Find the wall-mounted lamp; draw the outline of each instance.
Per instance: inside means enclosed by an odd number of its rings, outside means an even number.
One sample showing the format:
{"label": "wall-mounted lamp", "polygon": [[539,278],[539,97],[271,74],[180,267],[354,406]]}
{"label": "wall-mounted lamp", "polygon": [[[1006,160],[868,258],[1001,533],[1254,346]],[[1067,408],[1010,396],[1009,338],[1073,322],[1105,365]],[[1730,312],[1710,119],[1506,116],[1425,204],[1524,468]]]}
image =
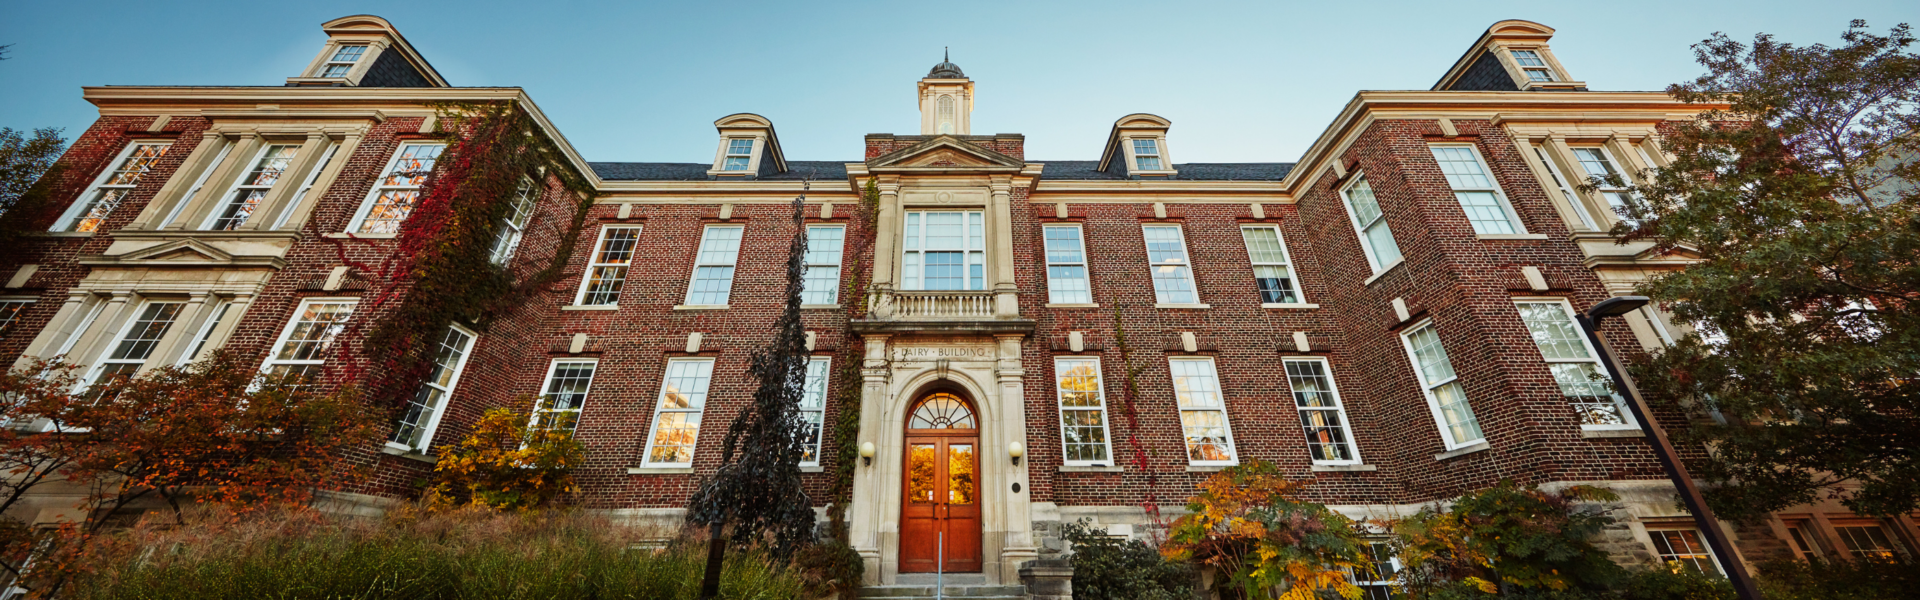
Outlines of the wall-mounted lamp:
{"label": "wall-mounted lamp", "polygon": [[1009,456],[1011,457],[1013,465],[1018,466],[1024,454],[1024,447],[1022,443],[1016,441],[1009,444],[1008,449]]}
{"label": "wall-mounted lamp", "polygon": [[870,466],[876,450],[875,445],[871,442],[864,442],[860,445],[859,452],[866,466]]}

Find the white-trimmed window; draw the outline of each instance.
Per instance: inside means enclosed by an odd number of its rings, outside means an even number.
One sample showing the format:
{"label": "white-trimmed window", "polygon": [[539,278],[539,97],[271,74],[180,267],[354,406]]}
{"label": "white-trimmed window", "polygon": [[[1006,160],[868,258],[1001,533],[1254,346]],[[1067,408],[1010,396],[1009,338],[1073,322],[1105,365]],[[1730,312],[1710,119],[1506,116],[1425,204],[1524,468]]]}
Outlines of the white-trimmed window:
{"label": "white-trimmed window", "polygon": [[1073,225],[1049,225],[1043,227],[1049,302],[1055,304],[1092,304],[1081,226]]}
{"label": "white-trimmed window", "polygon": [[436,143],[410,144],[402,145],[389,162],[348,230],[357,234],[395,234],[417,204],[422,186],[433,169],[439,155],[443,152],[445,145]]}
{"label": "white-trimmed window", "polygon": [[1397,575],[1403,566],[1389,543],[1381,541],[1368,541],[1365,549],[1371,560],[1371,566],[1349,570],[1354,584],[1362,590],[1361,600],[1392,600],[1401,596],[1393,591],[1398,582]]}
{"label": "white-trimmed window", "polygon": [[818,466],[820,462],[824,412],[831,361],[831,357],[811,357],[808,363],[799,410],[799,414],[803,427],[802,436],[805,449],[801,462],[802,466]]}
{"label": "white-trimmed window", "polygon": [[902,283],[902,290],[984,290],[984,213],[976,211],[914,211],[906,213],[906,228],[904,235]]}
{"label": "white-trimmed window", "polygon": [[1095,357],[1055,357],[1056,386],[1061,416],[1064,464],[1072,466],[1105,465],[1112,462],[1099,359]]}
{"label": "white-trimmed window", "polygon": [[1531,50],[1511,50],[1512,56],[1528,79],[1535,82],[1551,82],[1556,80],[1551,68],[1537,51]]}
{"label": "white-trimmed window", "polygon": [[[296,207],[301,206],[316,184],[322,173],[326,171],[341,147],[340,143],[328,140],[325,144],[320,161],[307,173],[289,202],[289,206]],[[294,210],[284,210],[279,212],[271,228],[276,229],[283,228],[295,212]]]}
{"label": "white-trimmed window", "polygon": [[1679,566],[1677,568],[1705,574],[1720,574],[1719,567],[1709,547],[1704,544],[1698,531],[1692,528],[1667,528],[1657,529],[1649,528],[1648,533],[1653,543],[1658,560],[1663,564]]}
{"label": "white-trimmed window", "polygon": [[1403,259],[1400,251],[1368,182],[1364,176],[1358,176],[1343,190],[1342,195],[1359,240],[1373,273],[1377,274],[1398,263]]}
{"label": "white-trimmed window", "polygon": [[298,154],[300,146],[296,144],[270,144],[260,150],[249,169],[241,174],[225,196],[225,200],[205,225],[204,229],[220,231],[237,229],[246,222],[275,184],[279,181]]}
{"label": "white-trimmed window", "polygon": [[28,308],[38,300],[35,299],[0,299],[0,339],[7,337],[14,325]]}
{"label": "white-trimmed window", "polygon": [[133,377],[152,356],[180,315],[185,306],[185,302],[171,301],[147,301],[116,337],[109,353],[103,356],[87,379],[87,385],[105,381],[117,376]]}
{"label": "white-trimmed window", "polygon": [[1355,445],[1350,434],[1351,430],[1327,361],[1319,358],[1292,358],[1283,361],[1308,446],[1310,457],[1315,464],[1357,464],[1361,462]]}
{"label": "white-trimmed window", "polygon": [[530,428],[571,433],[575,431],[597,367],[597,359],[555,359],[550,364],[541,395],[533,411]]}
{"label": "white-trimmed window", "polygon": [[1164,168],[1157,139],[1148,138],[1132,140],[1136,170],[1143,171],[1163,170]]}
{"label": "white-trimmed window", "polygon": [[1907,551],[1881,525],[1874,523],[1860,522],[1856,523],[1835,523],[1833,530],[1846,546],[1852,557],[1859,558],[1888,560],[1900,558]]}
{"label": "white-trimmed window", "polygon": [[1415,371],[1448,450],[1458,449],[1484,440],[1483,433],[1433,324],[1429,321],[1411,329],[1402,335],[1403,343],[1412,361]]}
{"label": "white-trimmed window", "polygon": [[712,359],[701,358],[669,359],[647,446],[645,463],[649,466],[683,467],[691,464],[696,447],[700,424],[714,363]]}
{"label": "white-trimmed window", "polygon": [[319,76],[325,78],[341,78],[346,77],[353,67],[363,56],[368,47],[363,44],[340,45],[324,65]]}
{"label": "white-trimmed window", "polygon": [[444,411],[446,403],[456,387],[476,337],[474,333],[454,324],[439,342],[427,377],[414,397],[409,401],[396,425],[395,430],[388,441],[390,445],[407,450],[424,451],[431,442]]}
{"label": "white-trimmed window", "polygon": [[1598,428],[1633,428],[1622,397],[1616,393],[1597,356],[1574,317],[1566,301],[1558,299],[1529,299],[1516,301],[1518,311],[1533,341],[1550,368],[1561,393],[1579,416],[1583,427]]}
{"label": "white-trimmed window", "polygon": [[807,227],[807,248],[804,257],[804,269],[802,303],[813,305],[832,305],[837,303],[845,228],[837,225],[816,225]]}
{"label": "white-trimmed window", "polygon": [[358,299],[309,299],[301,302],[293,318],[284,329],[263,367],[263,372],[272,377],[314,379],[319,377],[327,354],[333,347],[337,337],[344,329],[357,304]]}
{"label": "white-trimmed window", "polygon": [[534,212],[538,189],[531,178],[523,178],[515,192],[512,202],[507,214],[501,220],[491,254],[491,261],[495,264],[505,265],[513,256],[524,235],[525,229]]}
{"label": "white-trimmed window", "polygon": [[749,138],[733,138],[728,140],[726,152],[724,157],[722,171],[745,171],[749,168],[754,144],[754,140]]}
{"label": "white-trimmed window", "polygon": [[1560,171],[1558,166],[1549,157],[1545,150],[1537,145],[1529,145],[1532,151],[1541,163],[1559,192],[1586,228],[1593,229],[1598,228],[1594,220],[1587,210],[1584,203]]}
{"label": "white-trimmed window", "polygon": [[1242,226],[1241,231],[1253,270],[1258,293],[1262,304],[1300,303],[1302,296],[1291,270],[1290,259],[1280,232],[1276,226]]}
{"label": "white-trimmed window", "polygon": [[617,305],[628,269],[632,261],[640,229],[636,226],[611,226],[602,228],[575,304],[590,306],[612,306]]}
{"label": "white-trimmed window", "polygon": [[210,317],[201,325],[200,329],[195,335],[193,345],[179,357],[176,366],[185,365],[190,363],[197,359],[206,348],[216,330],[233,306],[232,300],[215,300],[216,305]]}
{"label": "white-trimmed window", "polygon": [[1199,302],[1181,228],[1177,225],[1144,225],[1143,231],[1157,304],[1195,304]]}
{"label": "white-trimmed window", "polygon": [[1473,147],[1465,145],[1433,145],[1430,149],[1476,234],[1489,235],[1525,233],[1525,229],[1518,219],[1498,185]]}
{"label": "white-trimmed window", "polygon": [[704,231],[701,244],[696,255],[692,278],[686,298],[686,304],[698,306],[723,306],[728,304],[735,268],[744,228],[740,226],[707,226]]}
{"label": "white-trimmed window", "polygon": [[[1616,219],[1631,224],[1637,223],[1630,215],[1629,207],[1632,191],[1630,187],[1631,182],[1618,166],[1619,164],[1604,147],[1575,147],[1571,149],[1578,163],[1587,176],[1591,178],[1599,178],[1597,193],[1604,199],[1615,214]],[[1607,181],[1615,178],[1619,180],[1618,184]]]}
{"label": "white-trimmed window", "polygon": [[1227,412],[1212,358],[1169,358],[1170,370],[1180,412],[1189,461],[1192,465],[1229,465],[1237,463]]}
{"label": "white-trimmed window", "polygon": [[97,231],[104,221],[132,192],[140,180],[171,147],[171,142],[136,142],[123,149],[110,168],[103,172],[81,196],[82,200],[69,208],[50,230],[55,231],[86,232]]}
{"label": "white-trimmed window", "polygon": [[1799,520],[1801,521],[1786,521],[1785,525],[1795,558],[1806,561],[1813,561],[1822,558],[1825,550],[1818,543],[1812,531],[1813,527],[1810,521]]}

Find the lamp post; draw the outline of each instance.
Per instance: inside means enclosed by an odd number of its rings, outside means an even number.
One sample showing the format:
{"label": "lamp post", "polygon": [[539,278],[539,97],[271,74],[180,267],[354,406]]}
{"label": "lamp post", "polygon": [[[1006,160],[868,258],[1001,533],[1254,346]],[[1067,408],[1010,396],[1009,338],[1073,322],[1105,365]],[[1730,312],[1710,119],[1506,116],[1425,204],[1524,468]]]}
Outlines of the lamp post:
{"label": "lamp post", "polygon": [[1679,493],[1684,504],[1694,518],[1697,528],[1742,600],[1762,600],[1754,581],[1743,562],[1738,559],[1731,542],[1719,525],[1690,474],[1679,460],[1665,432],[1650,415],[1643,399],[1620,365],[1613,351],[1598,334],[1598,325],[1602,319],[1624,315],[1648,304],[1649,298],[1642,296],[1618,296],[1598,303],[1577,317],[1590,344],[1599,350],[1601,360],[1611,376],[1615,389],[1625,396],[1627,407],[1647,435],[1652,452]]}

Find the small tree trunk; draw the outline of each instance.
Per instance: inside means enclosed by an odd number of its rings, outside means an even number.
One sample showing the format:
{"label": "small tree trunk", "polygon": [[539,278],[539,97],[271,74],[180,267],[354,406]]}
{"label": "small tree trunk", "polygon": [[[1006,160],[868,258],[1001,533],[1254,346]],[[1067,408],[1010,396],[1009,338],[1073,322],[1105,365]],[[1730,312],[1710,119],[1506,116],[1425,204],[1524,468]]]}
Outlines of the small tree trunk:
{"label": "small tree trunk", "polygon": [[719,597],[719,587],[724,555],[725,541],[723,537],[723,523],[715,523],[710,526],[710,533],[709,552],[699,595],[699,600],[713,600]]}

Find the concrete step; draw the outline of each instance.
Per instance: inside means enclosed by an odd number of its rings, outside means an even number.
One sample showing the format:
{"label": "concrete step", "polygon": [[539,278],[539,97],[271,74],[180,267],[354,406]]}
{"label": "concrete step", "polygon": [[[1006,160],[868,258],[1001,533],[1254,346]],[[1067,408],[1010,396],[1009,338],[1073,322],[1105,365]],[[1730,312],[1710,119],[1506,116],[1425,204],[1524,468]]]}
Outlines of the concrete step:
{"label": "concrete step", "polygon": [[[970,600],[1023,600],[1027,597],[1025,588],[1019,585],[947,584],[941,591],[940,597]],[[918,600],[935,598],[936,586],[916,584],[869,586],[863,588],[860,595],[863,600]]]}

